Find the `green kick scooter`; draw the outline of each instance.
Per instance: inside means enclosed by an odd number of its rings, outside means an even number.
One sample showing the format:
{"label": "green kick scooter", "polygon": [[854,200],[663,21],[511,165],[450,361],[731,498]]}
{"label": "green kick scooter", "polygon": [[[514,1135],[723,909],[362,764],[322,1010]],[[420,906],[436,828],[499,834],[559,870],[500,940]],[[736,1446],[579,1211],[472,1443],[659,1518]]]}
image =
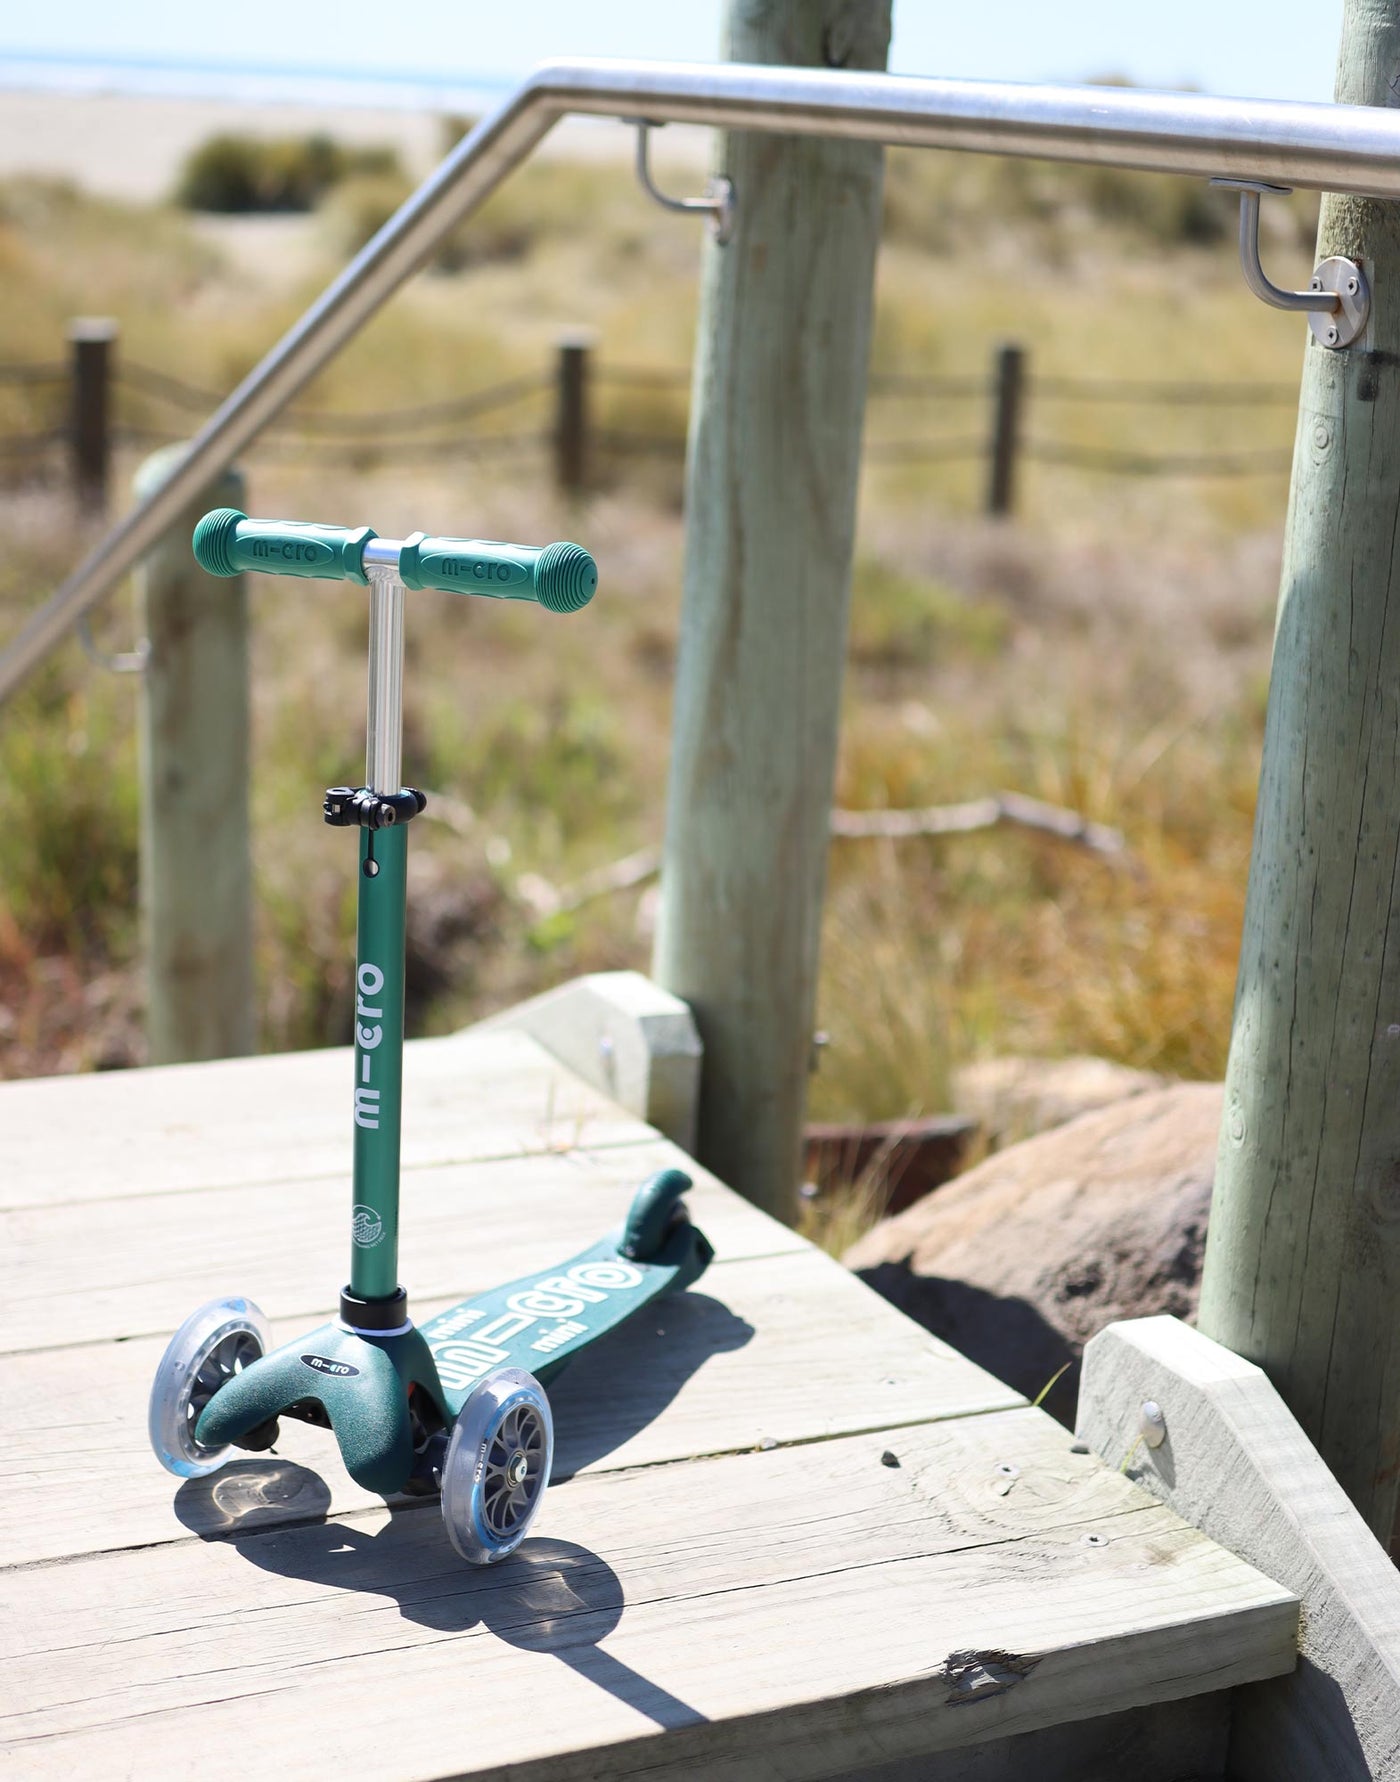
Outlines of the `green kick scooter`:
{"label": "green kick scooter", "polygon": [[207,513],[194,529],[194,555],[208,572],[229,577],[243,570],[354,582],[369,587],[369,688],[366,786],[330,788],[322,809],[327,824],[360,829],[353,1104],[353,1194],[350,1281],[340,1295],[339,1317],[269,1353],[266,1317],[245,1297],[218,1299],[193,1312],[169,1343],[155,1376],[149,1407],[149,1438],[161,1464],[183,1478],[204,1476],[242,1451],[268,1451],[284,1415],[332,1430],[351,1478],[379,1494],[439,1492],[447,1534],[457,1552],[472,1563],[498,1562],[519,1546],[539,1507],[552,1467],[553,1423],[544,1388],[580,1350],[666,1292],[684,1289],[700,1277],[714,1254],[680,1202],[691,1181],[680,1170],[661,1171],[638,1188],[621,1229],[558,1266],[462,1302],[415,1327],[397,1268],[404,976],[406,825],[426,807],[424,794],[400,785],[404,590],[432,589],[535,602],[557,613],[577,612],[594,596],[598,575],[591,555],[571,542],[535,548],[415,534],[402,542],[378,538],[372,530],[250,519],[235,509]]}

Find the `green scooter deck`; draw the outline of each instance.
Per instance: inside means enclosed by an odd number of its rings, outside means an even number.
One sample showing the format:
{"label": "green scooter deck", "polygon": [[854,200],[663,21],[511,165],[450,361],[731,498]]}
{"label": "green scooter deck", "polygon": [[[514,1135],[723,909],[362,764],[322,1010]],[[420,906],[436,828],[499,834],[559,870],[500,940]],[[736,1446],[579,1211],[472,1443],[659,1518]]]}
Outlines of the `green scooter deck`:
{"label": "green scooter deck", "polygon": [[628,1253],[624,1234],[602,1240],[566,1263],[473,1297],[427,1321],[420,1329],[435,1361],[444,1409],[454,1418],[480,1379],[501,1366],[523,1367],[547,1385],[581,1349],[620,1325],[663,1294],[685,1288],[698,1279],[714,1255],[707,1241],[684,1217],[669,1232],[655,1256],[645,1260]]}
{"label": "green scooter deck", "polygon": [[418,1463],[409,1394],[416,1387],[433,1400],[449,1428],[478,1382],[502,1366],[522,1366],[546,1385],[584,1348],[666,1293],[682,1290],[700,1278],[714,1253],[678,1203],[691,1182],[680,1170],[666,1170],[650,1178],[636,1192],[622,1230],[563,1263],[461,1302],[417,1328],[378,1333],[353,1330],[332,1321],[254,1361],[215,1392],[199,1417],[194,1436],[202,1446],[267,1446],[270,1436],[250,1444],[242,1441],[284,1414],[330,1424],[350,1476],[365,1488],[386,1495],[408,1488]]}

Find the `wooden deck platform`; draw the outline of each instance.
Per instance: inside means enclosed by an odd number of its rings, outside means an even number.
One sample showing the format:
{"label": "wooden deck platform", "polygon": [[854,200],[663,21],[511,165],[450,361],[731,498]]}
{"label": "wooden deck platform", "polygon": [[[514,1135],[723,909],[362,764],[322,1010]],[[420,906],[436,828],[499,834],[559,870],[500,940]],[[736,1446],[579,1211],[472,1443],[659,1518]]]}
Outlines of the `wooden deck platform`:
{"label": "wooden deck platform", "polygon": [[[719,1254],[704,1281],[594,1349],[551,1389],[559,1432],[554,1485],[522,1553],[486,1573],[465,1567],[448,1546],[434,1502],[390,1510],[347,1480],[329,1435],[288,1423],[277,1452],[180,1486],[149,1455],[144,1417],[150,1377],[170,1331],[203,1299],[238,1290],[262,1304],[280,1341],[328,1314],[345,1272],[348,1054],[320,1053],[0,1086],[6,1164],[0,1187],[0,1774],[31,1777],[359,1778],[840,1775],[920,1757],[1046,1728],[1197,1697],[1293,1667],[1297,1600],[1090,1455],[1053,1421],[870,1293],[848,1273],[699,1171],[690,1205]],[[415,1043],[407,1054],[402,1273],[419,1317],[467,1292],[564,1257],[616,1224],[637,1181],[682,1154],[564,1070],[525,1035],[496,1031]],[[973,1775],[947,1759],[919,1776]],[[1048,1754],[1036,1782],[1062,1774]]]}

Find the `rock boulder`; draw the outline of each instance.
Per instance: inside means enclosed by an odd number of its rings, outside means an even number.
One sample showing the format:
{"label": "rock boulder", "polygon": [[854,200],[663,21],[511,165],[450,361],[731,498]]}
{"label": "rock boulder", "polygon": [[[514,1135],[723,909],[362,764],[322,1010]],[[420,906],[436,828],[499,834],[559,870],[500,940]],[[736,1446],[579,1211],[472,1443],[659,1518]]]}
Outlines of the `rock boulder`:
{"label": "rock boulder", "polygon": [[[1221,1086],[1180,1083],[1131,1096],[999,1152],[902,1213],[876,1225],[842,1259],[870,1285],[931,1331],[1033,1399],[1065,1362],[1076,1362],[1087,1339],[1112,1319],[1169,1313],[1191,1320],[1196,1308],[1222,1103]],[[1046,1400],[1046,1408],[1071,1423],[1077,1393],[1077,1366],[1072,1366]]]}

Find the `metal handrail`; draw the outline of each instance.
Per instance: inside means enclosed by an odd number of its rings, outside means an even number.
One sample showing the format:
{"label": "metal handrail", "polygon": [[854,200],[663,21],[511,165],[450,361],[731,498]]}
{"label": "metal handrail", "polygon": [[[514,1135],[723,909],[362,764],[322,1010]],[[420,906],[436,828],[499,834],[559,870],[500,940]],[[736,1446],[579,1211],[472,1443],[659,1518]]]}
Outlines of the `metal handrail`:
{"label": "metal handrail", "polygon": [[341,347],[533,150],[558,120],[569,113],[986,152],[1201,177],[1230,176],[1386,198],[1400,198],[1400,112],[1377,108],[1229,99],[1120,89],[958,81],[760,66],[581,60],[545,64],[459,144],[201,427],[171,475],[108,534],[0,654],[0,700],[4,700],[83,615],[150,551],[186,505],[213,481]]}

